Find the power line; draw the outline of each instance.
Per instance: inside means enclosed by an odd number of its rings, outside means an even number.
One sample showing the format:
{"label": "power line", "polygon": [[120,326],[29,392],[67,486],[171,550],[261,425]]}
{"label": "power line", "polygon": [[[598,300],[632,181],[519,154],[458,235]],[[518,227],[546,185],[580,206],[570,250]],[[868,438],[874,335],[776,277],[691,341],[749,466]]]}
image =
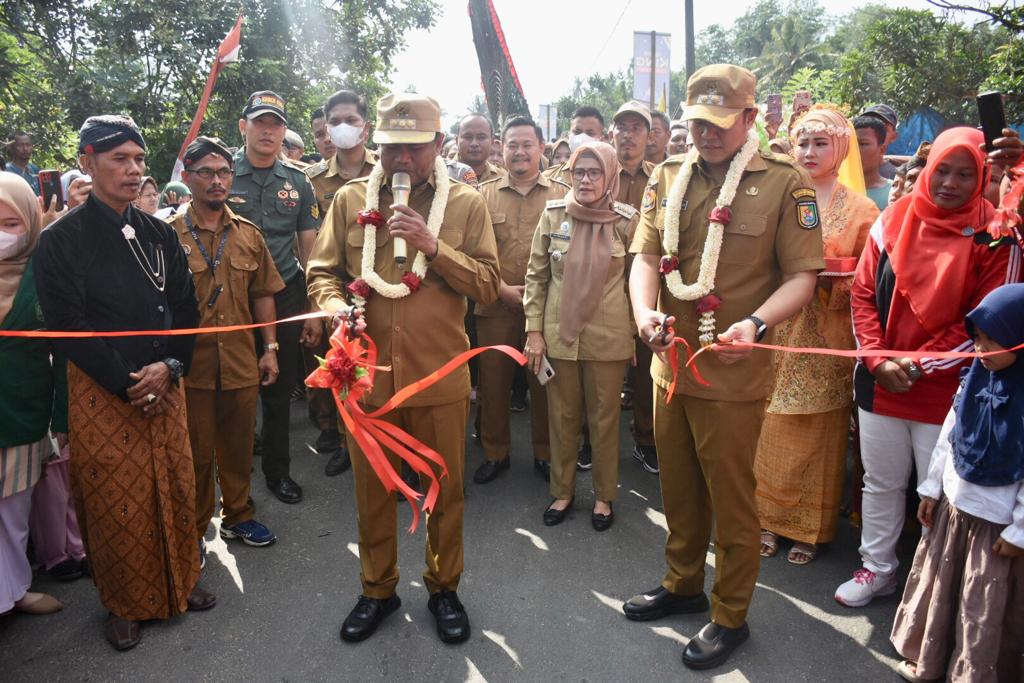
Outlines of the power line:
{"label": "power line", "polygon": [[593,71],[594,66],[603,54],[630,5],[632,4],[632,0],[627,0],[607,37],[598,53],[592,61],[588,71]]}

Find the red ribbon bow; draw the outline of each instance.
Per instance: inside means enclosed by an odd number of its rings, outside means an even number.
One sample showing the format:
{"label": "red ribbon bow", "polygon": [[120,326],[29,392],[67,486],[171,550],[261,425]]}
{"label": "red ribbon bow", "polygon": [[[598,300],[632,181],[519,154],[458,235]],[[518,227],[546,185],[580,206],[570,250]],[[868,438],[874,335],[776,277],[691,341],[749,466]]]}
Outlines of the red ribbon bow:
{"label": "red ribbon bow", "polygon": [[723,225],[727,225],[730,223],[732,216],[730,207],[721,206],[723,207],[716,207],[710,211],[708,218],[710,222],[716,223],[720,223]]}
{"label": "red ribbon bow", "polygon": [[[433,510],[440,492],[440,482],[432,464],[439,469],[441,478],[449,474],[444,459],[439,453],[397,426],[380,418],[413,396],[436,383],[472,358],[488,350],[496,350],[508,355],[522,365],[526,365],[527,359],[515,349],[502,345],[472,349],[457,356],[436,371],[396,392],[384,405],[370,413],[365,412],[359,401],[372,386],[376,370],[390,371],[390,367],[377,366],[377,348],[370,336],[349,337],[350,324],[343,320],[330,338],[330,349],[318,368],[306,378],[306,386],[330,389],[349,434],[356,442],[377,476],[389,493],[397,489],[405,495],[413,512],[413,520],[408,532],[413,533],[418,526],[420,510],[415,503],[423,499],[422,510],[428,513]],[[396,455],[429,482],[426,495],[419,493],[405,483],[384,452],[384,447]]]}

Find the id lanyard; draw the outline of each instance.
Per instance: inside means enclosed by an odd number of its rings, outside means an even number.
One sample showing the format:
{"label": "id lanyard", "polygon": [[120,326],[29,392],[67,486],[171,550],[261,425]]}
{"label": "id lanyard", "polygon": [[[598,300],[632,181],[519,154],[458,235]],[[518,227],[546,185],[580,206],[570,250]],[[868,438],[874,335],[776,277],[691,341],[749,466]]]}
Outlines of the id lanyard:
{"label": "id lanyard", "polygon": [[[211,260],[209,254],[200,240],[188,211],[185,211],[184,218],[186,225],[204,260],[210,269],[216,281],[216,268],[220,265],[228,235],[228,227],[224,227],[215,258]],[[208,307],[212,308],[223,290],[223,284],[217,284],[213,291],[207,304]]]}

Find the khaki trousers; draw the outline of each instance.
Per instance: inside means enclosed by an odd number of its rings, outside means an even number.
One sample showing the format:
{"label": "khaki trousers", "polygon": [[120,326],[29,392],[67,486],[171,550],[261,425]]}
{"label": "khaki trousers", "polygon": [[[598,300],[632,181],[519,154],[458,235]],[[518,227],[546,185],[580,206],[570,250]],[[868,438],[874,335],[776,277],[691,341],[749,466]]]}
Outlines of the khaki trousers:
{"label": "khaki trousers", "polygon": [[555,375],[547,384],[552,453],[551,462],[550,493],[554,498],[569,499],[574,498],[578,445],[585,417],[591,439],[593,468],[592,477],[596,500],[611,502],[617,498],[618,484],[620,393],[627,360],[607,361],[549,359]]}
{"label": "khaki trousers", "polygon": [[[511,444],[510,417],[510,396],[517,363],[503,353],[487,352],[479,356],[480,386],[480,433],[486,461],[500,461],[509,456]],[[525,317],[509,315],[498,317],[477,317],[476,326],[479,347],[504,344],[520,350],[525,346]],[[530,392],[531,425],[533,457],[542,460],[550,460],[547,395],[544,387],[540,385],[534,373],[526,371]]]}
{"label": "khaki trousers", "polygon": [[636,366],[632,372],[633,402],[631,429],[635,444],[639,446],[651,446],[655,445],[654,432],[653,399],[654,393],[653,381],[650,372],[653,355],[652,349],[637,337],[635,343]]}
{"label": "khaki trousers", "polygon": [[[397,425],[442,455],[448,468],[448,476],[440,479],[441,489],[434,511],[427,516],[426,568],[422,576],[429,593],[435,593],[443,589],[456,591],[463,568],[463,532],[465,433],[470,401],[466,398],[456,402],[435,406],[397,408],[381,418]],[[382,600],[394,595],[399,576],[397,561],[397,512],[395,495],[387,492],[353,437],[349,434],[347,438],[355,481],[362,591],[365,596]],[[401,459],[385,450],[393,466],[400,472]]]}
{"label": "khaki trousers", "polygon": [[189,436],[192,449],[196,483],[196,523],[198,538],[203,538],[215,510],[215,478],[219,478],[222,508],[221,512],[222,524],[231,526],[252,519],[253,511],[248,501],[250,493],[253,445],[259,385],[235,390],[207,390],[186,388],[185,393]]}
{"label": "khaki trousers", "polygon": [[703,592],[706,555],[714,517],[715,529],[715,581],[712,592],[712,621],[734,629],[744,623],[759,570],[759,522],[755,496],[756,483],[753,466],[766,404],[763,400],[744,402],[722,402],[677,395],[666,405],[665,390],[659,387],[656,391],[654,413],[662,495],[668,529],[665,553],[668,571],[662,583],[664,588],[677,595],[690,596]]}

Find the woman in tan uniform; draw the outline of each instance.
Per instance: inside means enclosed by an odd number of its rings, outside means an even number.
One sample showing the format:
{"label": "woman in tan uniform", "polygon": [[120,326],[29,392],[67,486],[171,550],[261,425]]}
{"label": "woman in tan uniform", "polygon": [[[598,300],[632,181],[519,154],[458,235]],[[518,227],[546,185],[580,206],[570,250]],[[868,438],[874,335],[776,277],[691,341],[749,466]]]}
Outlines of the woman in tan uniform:
{"label": "woman in tan uniform", "polygon": [[[552,451],[550,490],[554,500],[544,512],[544,523],[550,527],[563,522],[574,500],[578,440],[585,416],[593,445],[593,480],[595,500],[591,521],[595,529],[602,532],[612,526],[618,481],[620,390],[626,363],[633,357],[633,335],[624,283],[626,241],[639,219],[636,209],[614,201],[619,185],[619,166],[614,149],[604,142],[582,144],[568,160],[573,187],[564,200],[549,201],[535,232],[525,283],[524,304],[527,334],[525,353],[534,372],[538,372],[546,355],[555,374],[548,385],[550,442]],[[571,294],[563,299],[563,290]]]}

